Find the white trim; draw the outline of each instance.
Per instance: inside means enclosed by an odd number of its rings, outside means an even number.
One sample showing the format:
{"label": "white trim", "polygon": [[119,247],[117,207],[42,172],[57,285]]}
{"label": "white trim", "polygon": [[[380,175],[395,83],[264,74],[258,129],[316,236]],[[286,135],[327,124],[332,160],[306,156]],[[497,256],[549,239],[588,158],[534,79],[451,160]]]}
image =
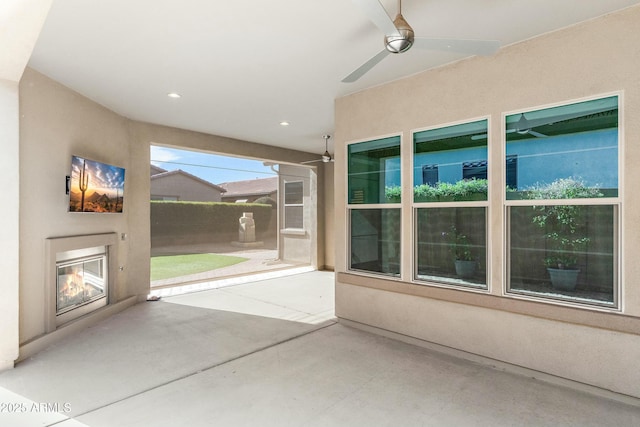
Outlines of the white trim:
{"label": "white trim", "polygon": [[[411,213],[411,230],[407,234],[412,239],[410,264],[409,269],[411,273],[408,283],[420,286],[431,286],[486,294],[491,293],[492,285],[491,251],[490,238],[491,192],[493,170],[492,166],[487,168],[487,179],[488,183],[487,194],[487,199],[483,201],[461,201],[439,202],[414,202],[413,188],[417,185],[414,181],[415,155],[415,133],[484,121],[486,124],[487,140],[486,144],[488,165],[491,164],[492,147],[490,143],[492,127],[491,115],[483,115],[475,118],[460,120],[443,124],[430,126],[411,130],[410,151],[410,183],[412,195],[409,199],[409,209]],[[485,207],[485,251],[486,255],[485,264],[486,271],[485,282],[485,287],[467,285],[442,282],[433,282],[418,278],[417,270],[418,266],[417,253],[418,240],[417,235],[417,209],[426,208],[471,208],[474,207]],[[407,198],[403,197],[403,204]]]}
{"label": "white trim", "polygon": [[[525,300],[530,300],[555,305],[608,312],[617,312],[624,313],[624,296],[623,275],[624,259],[622,250],[624,234],[623,221],[623,208],[624,150],[624,91],[616,91],[592,96],[521,109],[502,113],[501,126],[501,150],[502,162],[506,162],[506,147],[507,143],[506,124],[507,116],[552,108],[560,107],[617,96],[618,116],[618,178],[618,193],[615,197],[565,199],[549,199],[541,200],[536,203],[529,199],[520,199],[508,200],[505,191],[501,191],[503,235],[502,241],[503,249],[502,259],[504,279],[502,283],[502,297]],[[554,298],[546,297],[542,294],[514,292],[510,290],[511,275],[510,271],[509,244],[510,239],[509,208],[516,206],[531,206],[534,204],[548,206],[567,205],[592,205],[613,206],[614,210],[614,254],[615,259],[613,285],[613,303],[586,300],[578,302],[574,302],[567,298]]]}
{"label": "white trim", "polygon": [[[301,230],[303,235],[305,228],[305,211],[304,198],[305,188],[304,179],[297,179],[293,180],[283,180],[283,217],[285,228],[282,230]],[[301,218],[302,220],[302,227],[297,228],[291,227],[287,227],[287,207],[298,207],[302,208]],[[287,195],[287,184],[294,184],[299,182],[302,186],[302,203],[286,203]]]}
{"label": "white trim", "polygon": [[[344,144],[343,156],[345,168],[344,180],[345,186],[344,197],[345,213],[344,217],[345,223],[345,246],[347,249],[345,253],[345,270],[351,272],[364,276],[375,277],[383,277],[398,281],[402,281],[403,273],[403,263],[406,256],[404,252],[404,221],[402,209],[402,200],[404,200],[404,185],[403,150],[404,132],[396,132],[381,136],[373,137],[349,141]],[[355,144],[371,142],[390,138],[399,138],[400,159],[401,199],[401,203],[353,204],[349,203],[350,198],[349,173],[349,146]],[[400,270],[398,276],[386,273],[378,273],[355,269],[351,268],[351,210],[372,210],[374,209],[400,209],[400,259],[399,264]]]}

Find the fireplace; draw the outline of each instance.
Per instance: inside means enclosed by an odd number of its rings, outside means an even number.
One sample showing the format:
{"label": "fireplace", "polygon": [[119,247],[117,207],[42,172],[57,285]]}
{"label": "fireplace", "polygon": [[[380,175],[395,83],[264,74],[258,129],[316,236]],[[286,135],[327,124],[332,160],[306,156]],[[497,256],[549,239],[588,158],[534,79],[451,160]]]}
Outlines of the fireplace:
{"label": "fireplace", "polygon": [[46,314],[47,332],[51,332],[60,326],[94,311],[109,304],[110,300],[111,287],[114,283],[114,265],[117,261],[116,252],[116,233],[65,237],[47,239],[47,272],[46,289],[47,307]]}
{"label": "fireplace", "polygon": [[69,254],[64,252],[56,255],[60,259],[56,264],[57,275],[56,280],[56,317],[87,304],[91,304],[100,300],[104,300],[102,305],[106,305],[107,288],[108,284],[106,268],[107,262],[107,250],[105,246],[81,250],[78,258],[69,258]]}

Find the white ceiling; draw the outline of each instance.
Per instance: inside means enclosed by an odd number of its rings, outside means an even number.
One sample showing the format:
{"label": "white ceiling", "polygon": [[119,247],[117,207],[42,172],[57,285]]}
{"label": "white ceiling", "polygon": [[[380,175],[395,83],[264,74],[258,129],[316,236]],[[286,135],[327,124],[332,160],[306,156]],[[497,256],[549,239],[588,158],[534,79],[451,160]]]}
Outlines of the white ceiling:
{"label": "white ceiling", "polygon": [[[29,64],[33,68],[126,117],[144,121],[310,152],[324,152],[323,134],[333,132],[334,99],[341,96],[461,59],[464,55],[414,49],[400,55],[390,55],[356,83],[340,83],[343,78],[383,48],[383,36],[354,2],[347,0],[55,0]],[[419,37],[497,39],[504,46],[605,14],[640,2],[636,0],[404,0],[403,15]],[[382,5],[395,17],[397,0],[381,0]],[[166,94],[175,91],[183,96],[179,99],[169,99]],[[292,123],[287,128],[279,125],[283,119]]]}

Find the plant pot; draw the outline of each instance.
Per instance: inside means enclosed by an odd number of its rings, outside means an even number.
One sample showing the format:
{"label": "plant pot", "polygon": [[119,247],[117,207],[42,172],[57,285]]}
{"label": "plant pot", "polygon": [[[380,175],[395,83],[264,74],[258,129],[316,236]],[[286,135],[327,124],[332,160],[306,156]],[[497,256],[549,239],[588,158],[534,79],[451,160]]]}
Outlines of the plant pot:
{"label": "plant pot", "polygon": [[477,264],[476,261],[460,260],[455,260],[455,270],[458,277],[465,278],[469,278],[475,276]]}
{"label": "plant pot", "polygon": [[560,290],[571,291],[575,290],[576,285],[578,276],[580,269],[566,269],[546,268],[549,273],[551,281],[553,288]]}

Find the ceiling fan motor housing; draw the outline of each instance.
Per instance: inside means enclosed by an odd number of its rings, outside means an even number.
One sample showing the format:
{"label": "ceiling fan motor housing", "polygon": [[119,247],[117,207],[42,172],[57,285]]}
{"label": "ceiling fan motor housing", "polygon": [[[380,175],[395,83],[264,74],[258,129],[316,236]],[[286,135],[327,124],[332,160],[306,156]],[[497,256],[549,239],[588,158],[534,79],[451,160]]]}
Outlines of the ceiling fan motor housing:
{"label": "ceiling fan motor housing", "polygon": [[401,53],[410,49],[414,41],[414,31],[401,14],[398,14],[393,22],[398,31],[398,34],[386,35],[384,40],[386,49],[392,53]]}

